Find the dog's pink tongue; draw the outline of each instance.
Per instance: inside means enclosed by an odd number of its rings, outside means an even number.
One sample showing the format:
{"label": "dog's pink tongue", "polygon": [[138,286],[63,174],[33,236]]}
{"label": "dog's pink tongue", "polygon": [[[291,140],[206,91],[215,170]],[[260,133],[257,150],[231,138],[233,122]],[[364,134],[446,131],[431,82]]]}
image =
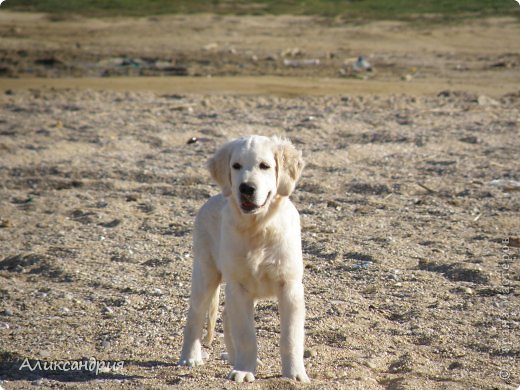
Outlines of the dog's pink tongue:
{"label": "dog's pink tongue", "polygon": [[247,202],[243,202],[242,205],[243,208],[250,209],[254,208],[257,206],[254,203],[246,201]]}

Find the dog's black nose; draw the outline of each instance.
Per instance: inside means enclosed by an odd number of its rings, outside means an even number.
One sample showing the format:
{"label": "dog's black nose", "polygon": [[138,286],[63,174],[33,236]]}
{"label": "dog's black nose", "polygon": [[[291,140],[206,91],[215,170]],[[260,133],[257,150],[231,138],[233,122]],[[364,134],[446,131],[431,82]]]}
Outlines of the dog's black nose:
{"label": "dog's black nose", "polygon": [[240,193],[244,195],[251,196],[255,193],[255,187],[247,183],[241,183],[239,187],[239,189]]}

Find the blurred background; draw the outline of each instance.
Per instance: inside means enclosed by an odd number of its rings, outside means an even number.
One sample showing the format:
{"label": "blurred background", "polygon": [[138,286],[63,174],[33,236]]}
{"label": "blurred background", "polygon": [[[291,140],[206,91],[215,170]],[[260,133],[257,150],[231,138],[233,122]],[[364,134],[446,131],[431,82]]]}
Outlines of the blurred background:
{"label": "blurred background", "polygon": [[[43,77],[47,78],[129,76],[271,76],[316,77],[334,80],[322,83],[323,93],[338,91],[334,79],[375,81],[354,87],[359,91],[384,92],[388,90],[429,93],[450,85],[472,88],[480,87],[492,94],[510,92],[511,84],[518,81],[518,66],[520,62],[518,46],[520,6],[513,0],[415,1],[354,0],[350,1],[319,0],[299,1],[138,0],[58,1],[8,0],[1,5],[0,13],[0,76],[12,78]],[[227,88],[255,89],[255,83],[242,79]],[[277,79],[287,93],[296,88],[293,81]],[[315,85],[307,85],[305,80],[299,80],[300,93],[310,93]],[[158,85],[148,79],[148,88],[160,88],[164,80]],[[134,88],[143,88],[142,82],[133,79]],[[219,79],[214,79],[211,88],[219,89]],[[210,88],[206,82],[203,90]]]}

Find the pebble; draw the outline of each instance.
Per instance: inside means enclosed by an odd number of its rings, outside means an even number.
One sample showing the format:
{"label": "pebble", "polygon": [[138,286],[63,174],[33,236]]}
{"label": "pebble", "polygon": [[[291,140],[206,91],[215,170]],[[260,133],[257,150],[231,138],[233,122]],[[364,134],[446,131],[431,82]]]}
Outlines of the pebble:
{"label": "pebble", "polygon": [[138,196],[134,194],[130,194],[126,196],[126,201],[129,202],[136,202],[138,200]]}
{"label": "pebble", "polygon": [[8,316],[9,317],[14,315],[14,312],[10,309],[4,309],[2,313],[4,316]]}
{"label": "pebble", "polygon": [[115,312],[108,306],[104,306],[105,313],[108,314],[112,314]]}
{"label": "pebble", "polygon": [[206,45],[203,48],[203,50],[208,51],[212,51],[217,49],[218,48],[218,44],[216,43],[210,43]]}
{"label": "pebble", "polygon": [[469,295],[473,295],[474,294],[474,290],[472,288],[468,287],[464,287],[460,289],[462,290],[461,291]]}
{"label": "pebble", "polygon": [[452,362],[448,367],[449,370],[461,369],[465,366],[459,361],[454,361],[456,362]]}
{"label": "pebble", "polygon": [[43,383],[43,378],[39,378],[37,379],[32,381],[31,384],[34,386],[41,386]]}
{"label": "pebble", "polygon": [[316,350],[309,348],[304,351],[304,358],[309,358],[317,356],[317,354]]}
{"label": "pebble", "polygon": [[500,104],[499,102],[491,98],[484,95],[482,95],[478,97],[477,101],[479,105],[484,106],[499,106]]}
{"label": "pebble", "polygon": [[13,227],[13,225],[11,221],[9,220],[0,220],[0,228],[8,228]]}
{"label": "pebble", "polygon": [[60,294],[60,297],[65,299],[68,300],[72,300],[74,297],[72,293],[66,292],[68,293],[64,293]]}
{"label": "pebble", "polygon": [[44,358],[42,359],[48,358],[52,355],[51,354],[49,350],[41,350],[39,353],[39,357]]}

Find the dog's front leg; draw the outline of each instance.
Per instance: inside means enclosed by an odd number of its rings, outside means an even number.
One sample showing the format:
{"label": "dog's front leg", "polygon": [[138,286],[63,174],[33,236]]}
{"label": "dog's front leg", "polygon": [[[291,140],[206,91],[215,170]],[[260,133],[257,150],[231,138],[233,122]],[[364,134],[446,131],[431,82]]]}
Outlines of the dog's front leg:
{"label": "dog's front leg", "polygon": [[220,274],[213,266],[200,262],[197,256],[194,262],[190,303],[184,334],[183,343],[179,365],[186,366],[197,366],[203,364],[201,345],[201,341],[204,321],[211,300],[218,292],[220,280]]}
{"label": "dog's front leg", "polygon": [[254,320],[254,300],[248,292],[238,283],[227,283],[226,288],[226,320],[228,324],[234,350],[232,354],[234,358],[234,366],[227,378],[240,382],[251,382],[255,380],[254,376],[256,371],[257,357],[257,347],[256,334]]}
{"label": "dog's front leg", "polygon": [[281,324],[281,337],[280,344],[282,364],[282,373],[284,377],[295,379],[302,382],[308,382],[310,381],[306,373],[303,360],[304,348],[304,328],[305,314],[304,289],[301,282],[286,282],[278,295]]}

